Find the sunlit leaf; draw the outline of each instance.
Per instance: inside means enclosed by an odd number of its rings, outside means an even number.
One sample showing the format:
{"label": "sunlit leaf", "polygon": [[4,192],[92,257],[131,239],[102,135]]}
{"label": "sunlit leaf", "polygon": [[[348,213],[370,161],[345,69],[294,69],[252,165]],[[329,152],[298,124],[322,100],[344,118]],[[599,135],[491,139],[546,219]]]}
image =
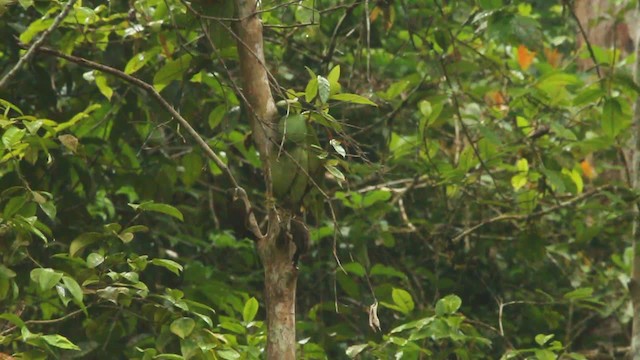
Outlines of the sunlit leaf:
{"label": "sunlit leaf", "polygon": [[187,317],[183,317],[173,321],[170,326],[171,332],[176,335],[182,339],[184,339],[191,334],[195,327],[195,321],[192,319]]}
{"label": "sunlit leaf", "polygon": [[414,309],[414,302],[410,293],[405,290],[401,289],[394,288],[392,291],[392,296],[394,303],[399,307],[400,311],[406,314],[410,312]]}
{"label": "sunlit leaf", "polygon": [[180,275],[180,272],[182,272],[183,268],[180,264],[172,260],[166,259],[154,259],[150,261],[154,265],[166,268],[167,269],[177,275]]}
{"label": "sunlit leaf", "polygon": [[242,316],[243,314],[243,320],[246,322],[252,322],[255,317],[258,311],[259,307],[259,306],[258,302],[256,298],[252,297],[253,298],[248,299],[244,306]]}
{"label": "sunlit leaf", "polygon": [[358,104],[377,106],[377,104],[376,104],[370,100],[362,96],[356,94],[346,93],[339,93],[341,94],[336,94],[331,96],[330,99],[340,101]]}

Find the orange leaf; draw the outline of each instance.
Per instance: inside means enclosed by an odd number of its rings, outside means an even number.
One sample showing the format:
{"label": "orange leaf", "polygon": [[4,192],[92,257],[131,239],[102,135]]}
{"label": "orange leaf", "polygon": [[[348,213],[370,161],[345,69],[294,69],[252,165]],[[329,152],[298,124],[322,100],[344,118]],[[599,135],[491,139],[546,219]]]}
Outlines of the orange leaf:
{"label": "orange leaf", "polygon": [[490,91],[486,93],[484,99],[487,104],[492,106],[499,105],[503,105],[507,102],[504,96],[501,91]]}
{"label": "orange leaf", "polygon": [[518,63],[522,70],[525,71],[529,68],[532,63],[534,58],[535,58],[536,53],[532,52],[523,45],[522,44],[518,46],[518,50],[517,57]]}
{"label": "orange leaf", "polygon": [[596,178],[598,174],[597,173],[592,163],[592,162],[587,159],[584,159],[580,164],[583,174],[586,178],[592,180]]}
{"label": "orange leaf", "polygon": [[375,21],[378,17],[382,11],[382,9],[378,6],[376,6],[370,13],[369,17],[371,23],[375,22]]}
{"label": "orange leaf", "polygon": [[560,64],[562,60],[562,54],[559,53],[557,49],[553,49],[545,48],[544,51],[545,56],[547,61],[553,68],[557,68]]}

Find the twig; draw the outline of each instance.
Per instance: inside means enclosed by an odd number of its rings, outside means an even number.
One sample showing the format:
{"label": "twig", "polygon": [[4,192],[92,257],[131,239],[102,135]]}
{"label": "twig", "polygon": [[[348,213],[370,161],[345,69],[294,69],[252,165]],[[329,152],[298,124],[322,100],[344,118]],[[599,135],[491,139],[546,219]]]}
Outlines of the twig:
{"label": "twig", "polygon": [[328,66],[330,63],[334,53],[337,42],[337,36],[346,18],[352,13],[355,8],[360,2],[357,1],[347,7],[345,12],[334,27],[334,30],[331,38],[329,44],[327,51],[322,60],[323,63]]}
{"label": "twig", "polygon": [[493,174],[482,157],[470,134],[467,127],[464,122],[460,109],[458,97],[452,83],[443,57],[440,57],[440,63],[446,83],[451,90],[452,100],[454,107],[454,112],[458,120],[463,131],[463,133],[479,162],[481,167],[488,174],[492,181],[498,194],[499,194],[501,198],[506,199],[505,195],[501,191]]}
{"label": "twig", "polygon": [[[30,320],[24,321],[24,325],[36,324],[40,325],[47,324],[52,324],[64,321],[81,313],[85,310],[79,309],[66,314],[59,318],[44,320]],[[8,328],[0,333],[3,336],[8,334],[18,328],[18,326],[13,326]],[[88,308],[89,306],[85,307]]]}
{"label": "twig", "polygon": [[2,89],[9,80],[9,79],[13,77],[24,64],[29,61],[35,52],[42,44],[50,34],[52,32],[57,28],[65,17],[66,17],[76,1],[77,0],[69,0],[60,13],[54,20],[50,27],[43,32],[37,40],[33,42],[26,52],[19,60],[16,64],[0,81],[0,89]]}
{"label": "twig", "polygon": [[366,35],[367,56],[366,63],[366,76],[369,86],[371,86],[370,60],[371,54],[371,46],[370,42],[371,34],[371,26],[369,6],[369,0],[365,0],[365,13]]}
{"label": "twig", "polygon": [[587,48],[591,58],[594,63],[597,75],[599,79],[603,79],[601,74],[599,65],[594,52],[592,46],[584,29],[571,4],[570,4],[568,0],[564,0],[563,2],[566,7],[569,11],[572,17],[573,17],[577,24],[580,32],[585,41]]}
{"label": "twig", "polygon": [[[240,189],[239,194],[239,198],[244,202],[246,207],[252,208],[245,191],[241,187],[226,164],[216,154],[200,135],[181,114],[177,111],[158,93],[152,85],[112,67],[83,58],[71,55],[67,55],[51,48],[41,47],[36,51],[46,54],[61,58],[79,65],[101,71],[107,73],[127,82],[145,91],[152,97],[168,112],[173,116],[176,120],[194,139],[199,147],[203,150],[207,157],[214,161],[219,168],[227,175],[235,188]],[[261,231],[253,213],[251,213],[248,220],[249,224],[249,230],[259,239],[264,237]],[[25,45],[19,43],[19,46],[24,47]]]}
{"label": "twig", "polygon": [[584,193],[571,199],[540,211],[529,214],[502,214],[486,220],[464,230],[452,239],[453,242],[457,241],[484,226],[493,223],[502,221],[523,220],[528,220],[534,218],[539,217],[563,208],[568,207],[580,201],[592,196],[597,195],[606,190],[607,190],[613,187],[609,185],[603,186]]}

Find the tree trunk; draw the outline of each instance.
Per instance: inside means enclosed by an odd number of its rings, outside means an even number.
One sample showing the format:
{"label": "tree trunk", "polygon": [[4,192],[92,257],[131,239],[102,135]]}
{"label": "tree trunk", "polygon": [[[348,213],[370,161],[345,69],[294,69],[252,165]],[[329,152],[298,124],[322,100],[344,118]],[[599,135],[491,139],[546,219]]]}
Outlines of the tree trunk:
{"label": "tree trunk", "polygon": [[[587,43],[605,48],[617,48],[623,56],[636,52],[640,44],[639,11],[637,7],[627,11],[624,17],[625,22],[615,22],[615,16],[609,17],[607,21],[601,18],[605,13],[610,12],[624,11],[628,1],[616,3],[606,0],[576,0],[574,4],[575,16],[581,27],[578,37],[578,45],[581,46]],[[632,332],[629,359],[640,360],[640,203],[635,202],[632,207],[634,218],[631,234],[631,241],[633,253],[631,280],[628,285],[633,308]],[[640,124],[640,105],[638,99],[633,106],[633,122],[631,134],[624,152],[626,160],[629,186],[635,193],[640,187]],[[636,55],[636,62],[630,65],[633,79],[637,83],[640,79],[638,75],[640,63]],[[579,60],[579,67],[584,70],[594,65],[592,60]],[[604,75],[598,72],[599,76]]]}
{"label": "tree trunk", "polygon": [[265,296],[267,316],[267,341],[266,358],[272,360],[293,360],[296,356],[295,320],[295,303],[297,272],[292,260],[296,250],[293,242],[285,236],[279,236],[281,217],[275,208],[272,192],[270,154],[273,150],[274,131],[277,127],[278,115],[274,100],[272,95],[264,58],[262,25],[257,12],[257,0],[236,0],[237,14],[240,20],[235,25],[243,88],[242,93],[250,118],[254,142],[260,154],[263,166],[269,220],[267,234],[257,240],[256,244],[265,272]]}
{"label": "tree trunk", "polygon": [[[292,263],[291,253],[286,249],[282,249],[267,243],[263,248],[259,245],[259,251],[265,268],[265,293],[267,317],[267,359],[295,360],[296,356],[295,307],[297,272]],[[287,244],[286,248],[290,248],[291,244]]]}
{"label": "tree trunk", "polygon": [[[632,302],[633,310],[632,330],[630,356],[634,360],[640,360],[640,238],[640,205],[637,201],[634,207],[634,218],[632,230],[632,243],[633,255],[631,280],[629,284],[629,289]],[[637,99],[633,108],[633,127],[631,133],[631,137],[627,146],[630,171],[631,183],[632,189],[637,192],[640,187],[640,137],[638,133],[640,130],[640,99]],[[630,22],[630,26],[634,27],[631,32],[633,39],[634,50],[639,48],[640,42],[640,31],[637,21]],[[639,72],[640,62],[637,57],[637,50],[636,50],[636,60],[632,69],[633,82],[637,83],[640,79],[638,72]],[[638,19],[639,11],[637,7],[633,11],[633,18]]]}

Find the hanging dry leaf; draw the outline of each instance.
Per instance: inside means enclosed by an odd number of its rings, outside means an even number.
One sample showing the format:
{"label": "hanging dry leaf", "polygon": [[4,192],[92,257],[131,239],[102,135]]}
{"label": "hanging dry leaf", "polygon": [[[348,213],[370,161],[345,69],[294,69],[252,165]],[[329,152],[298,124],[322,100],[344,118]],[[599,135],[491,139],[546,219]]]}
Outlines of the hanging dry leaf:
{"label": "hanging dry leaf", "polygon": [[562,60],[562,54],[559,53],[557,49],[553,49],[545,48],[544,51],[545,57],[547,61],[553,68],[558,68]]}
{"label": "hanging dry leaf", "polygon": [[376,300],[369,308],[369,326],[371,327],[373,331],[380,331],[381,329],[380,321],[377,314],[378,303]]}
{"label": "hanging dry leaf", "polygon": [[75,136],[67,134],[63,134],[63,135],[58,136],[58,140],[68,149],[75,153],[77,149],[78,145],[78,140]]}

